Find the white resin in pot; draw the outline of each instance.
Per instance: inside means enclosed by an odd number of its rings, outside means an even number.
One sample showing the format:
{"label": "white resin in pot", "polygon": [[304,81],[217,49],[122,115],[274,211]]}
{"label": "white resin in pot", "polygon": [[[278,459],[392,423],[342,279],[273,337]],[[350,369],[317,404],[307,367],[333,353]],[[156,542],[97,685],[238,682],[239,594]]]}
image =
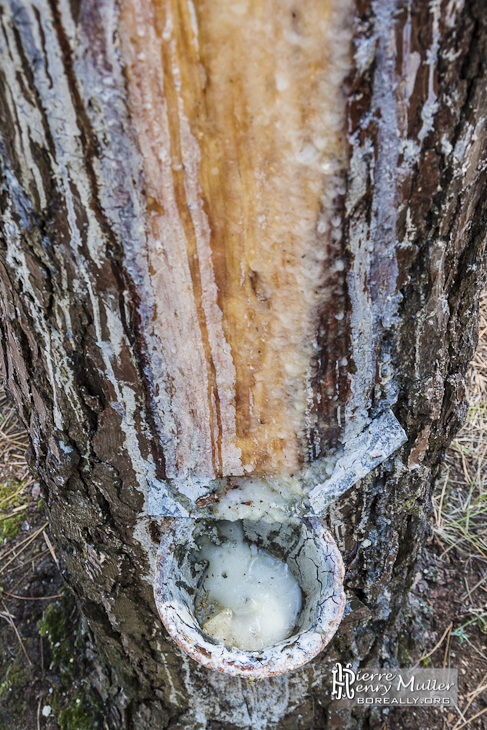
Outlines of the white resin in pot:
{"label": "white resin in pot", "polygon": [[308,662],[322,650],[334,635],[343,615],[345,600],[343,587],[344,567],[338,548],[318,518],[291,518],[283,523],[244,520],[232,523],[226,521],[181,519],[166,525],[157,557],[154,580],[155,601],[161,618],[172,638],[193,658],[207,667],[232,675],[252,678],[269,676],[288,672]]}

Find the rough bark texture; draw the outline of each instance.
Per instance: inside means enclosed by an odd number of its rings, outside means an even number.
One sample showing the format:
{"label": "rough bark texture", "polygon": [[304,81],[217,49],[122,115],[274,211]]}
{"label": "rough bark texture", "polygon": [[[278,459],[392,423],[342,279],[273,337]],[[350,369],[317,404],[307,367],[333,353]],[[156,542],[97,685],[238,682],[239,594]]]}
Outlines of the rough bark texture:
{"label": "rough bark texture", "polygon": [[[137,281],[137,243],[144,237],[145,213],[142,172],[126,101],[126,85],[117,36],[117,8],[108,0],[8,0],[0,7],[0,153],[1,157],[0,290],[3,374],[32,439],[32,464],[43,480],[52,529],[64,564],[65,575],[98,642],[112,710],[107,722],[114,728],[153,730],[165,728],[349,728],[370,726],[374,721],[349,710],[338,713],[330,702],[331,667],[337,659],[363,664],[407,663],[401,610],[427,530],[431,490],[443,452],[465,415],[464,374],[475,347],[477,302],[485,272],[487,66],[487,10],[482,2],[455,0],[357,0],[354,36],[354,65],[348,110],[349,172],[343,207],[349,266],[346,285],[333,298],[347,304],[349,397],[343,405],[348,417],[370,416],[390,403],[410,438],[401,453],[354,488],[329,510],[326,519],[346,561],[349,611],[329,649],[301,671],[253,684],[208,672],[180,653],[167,637],[154,607],[149,565],[158,544],[158,522],[145,515],[147,478],[159,475],[163,459],[152,406],[153,384],[147,378],[149,354],[141,334],[141,281]],[[326,394],[329,363],[323,357],[322,390]],[[329,342],[329,323],[324,317],[321,344]]]}

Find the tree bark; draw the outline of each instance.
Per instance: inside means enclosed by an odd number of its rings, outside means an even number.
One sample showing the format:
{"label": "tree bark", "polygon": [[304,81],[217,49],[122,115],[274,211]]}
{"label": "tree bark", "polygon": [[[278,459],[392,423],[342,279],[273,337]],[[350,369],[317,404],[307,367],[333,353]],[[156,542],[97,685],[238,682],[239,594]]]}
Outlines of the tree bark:
{"label": "tree bark", "polygon": [[[325,179],[306,163],[282,167],[273,137],[281,140],[277,115],[264,153],[253,140],[267,135],[253,120],[259,105],[245,85],[246,48],[256,68],[281,52],[280,41],[259,56],[259,13],[243,3],[242,25],[257,19],[232,55],[233,20],[220,38],[218,2],[142,2],[102,0],[6,0],[0,9],[0,148],[1,162],[0,285],[2,373],[31,437],[31,462],[43,481],[52,529],[68,581],[100,649],[112,728],[290,728],[309,729],[373,727],[374,719],[356,710],[337,710],[331,700],[331,668],[337,660],[364,665],[409,663],[409,645],[401,612],[428,529],[431,492],[444,450],[465,418],[464,375],[476,344],[477,301],[485,279],[487,8],[472,0],[358,0],[336,18],[338,3],[261,4],[268,16],[283,19],[311,54],[320,52],[320,11],[336,19],[344,45],[351,43],[349,68],[333,66],[341,51],[324,29],[329,49],[316,73],[330,72],[331,86],[305,88],[311,105],[299,110],[297,123],[319,136],[321,116],[334,110],[325,95],[335,93],[339,127],[323,125],[336,167]],[[349,608],[336,637],[324,653],[297,672],[253,684],[205,670],[182,653],[167,636],[154,606],[151,572],[162,523],[146,514],[150,480],[169,483],[177,501],[187,482],[242,474],[289,475],[303,460],[319,458],[391,406],[409,436],[405,447],[331,506],[324,517],[344,557]],[[300,280],[272,253],[260,269],[247,242],[266,239],[254,220],[269,209],[280,214],[294,183],[296,220],[304,220],[302,238],[295,234],[293,256],[311,256],[309,278]],[[241,322],[246,314],[283,330],[258,359]],[[183,317],[183,262],[196,301],[186,329],[173,326],[170,305]],[[252,170],[276,165],[261,211],[255,201],[259,188],[246,189]],[[311,310],[275,294],[307,287],[321,265]],[[310,352],[286,380],[284,345],[291,341],[297,353]],[[264,397],[244,364],[250,359],[270,393]],[[249,211],[244,237],[236,242],[238,207]],[[239,91],[228,98],[230,79],[218,76],[228,68],[240,81]],[[246,299],[238,300],[238,262],[244,265]],[[304,101],[298,93],[284,102],[288,117]],[[285,433],[262,426],[277,411]],[[308,83],[297,62],[293,89]],[[299,319],[277,324],[288,305]],[[179,234],[187,243],[182,264],[177,263]],[[164,147],[162,113],[167,114],[168,148]],[[191,199],[195,176],[204,192]],[[254,388],[254,416],[245,399]],[[188,28],[201,35],[198,50]],[[217,146],[226,134],[229,140],[223,153]],[[226,388],[232,376],[236,383],[233,395]],[[285,94],[287,80],[274,82]],[[284,242],[286,230],[272,229]],[[311,199],[313,183],[322,193]]]}

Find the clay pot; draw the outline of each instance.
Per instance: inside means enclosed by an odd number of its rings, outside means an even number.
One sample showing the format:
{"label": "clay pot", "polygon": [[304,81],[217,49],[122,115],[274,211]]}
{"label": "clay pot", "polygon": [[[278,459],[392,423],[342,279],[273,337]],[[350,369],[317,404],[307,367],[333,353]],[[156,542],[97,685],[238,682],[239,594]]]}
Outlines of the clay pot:
{"label": "clay pot", "polygon": [[196,541],[202,533],[211,534],[215,521],[204,519],[190,519],[164,520],[163,535],[157,556],[154,578],[154,592],[157,608],[164,625],[175,642],[194,659],[208,668],[231,675],[250,678],[262,678],[291,671],[305,664],[322,651],[334,635],[343,616],[345,601],[343,586],[344,568],[342,559],[335,542],[317,517],[291,518],[283,523],[246,520],[242,521],[245,536],[252,542],[287,562],[289,568],[300,584],[303,595],[303,605],[293,635],[277,644],[260,650],[250,651],[227,646],[203,632],[194,614],[194,602],[204,567],[197,560],[198,547]]}

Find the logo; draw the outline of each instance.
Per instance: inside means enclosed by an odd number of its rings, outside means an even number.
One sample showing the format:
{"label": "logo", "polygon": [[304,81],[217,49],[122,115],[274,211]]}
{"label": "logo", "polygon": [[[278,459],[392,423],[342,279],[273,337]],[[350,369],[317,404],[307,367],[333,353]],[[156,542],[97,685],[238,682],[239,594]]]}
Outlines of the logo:
{"label": "logo", "polygon": [[452,706],[457,705],[458,685],[458,669],[397,669],[377,668],[353,669],[350,663],[344,665],[337,663],[332,670],[332,699],[345,704],[358,704],[392,706],[423,705]]}
{"label": "logo", "polygon": [[345,668],[338,662],[332,670],[332,680],[333,684],[332,691],[332,699],[340,700],[344,698],[351,700],[355,697],[355,692],[352,686],[356,680],[356,675],[350,663],[347,664]]}

